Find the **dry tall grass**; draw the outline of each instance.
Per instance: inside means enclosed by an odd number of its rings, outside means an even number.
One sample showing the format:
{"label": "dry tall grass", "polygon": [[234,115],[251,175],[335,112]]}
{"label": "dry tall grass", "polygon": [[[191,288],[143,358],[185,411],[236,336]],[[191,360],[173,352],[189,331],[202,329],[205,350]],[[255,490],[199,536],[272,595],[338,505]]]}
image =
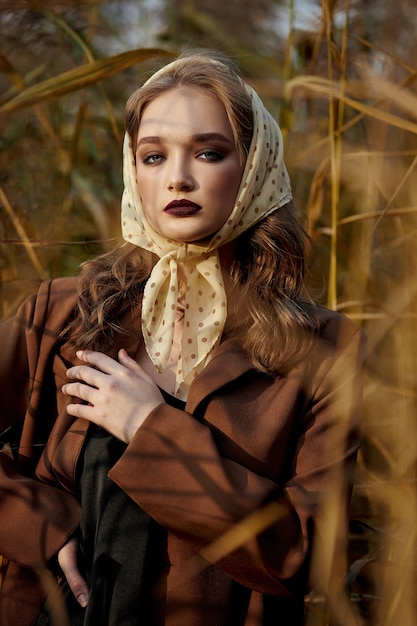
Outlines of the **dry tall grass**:
{"label": "dry tall grass", "polygon": [[[326,74],[309,73],[295,76],[286,82],[285,93],[291,103],[298,129],[290,129],[287,142],[290,166],[301,186],[301,197],[305,198],[312,236],[316,239],[322,267],[326,267],[327,301],[329,306],[343,311],[364,327],[369,337],[365,393],[364,438],[353,495],[350,557],[352,565],[349,578],[352,604],[358,607],[365,623],[392,626],[399,624],[411,626],[417,622],[415,591],[416,583],[416,536],[417,522],[416,489],[417,434],[416,405],[416,250],[417,218],[415,170],[417,151],[417,96],[415,90],[416,71],[406,55],[412,52],[395,41],[408,31],[406,23],[386,23],[384,32],[388,35],[381,45],[361,39],[348,19],[349,3],[338,3],[347,10],[342,28],[335,30],[335,15],[323,1],[321,30],[315,44],[311,69],[326,64]],[[345,615],[341,623],[356,623],[357,618]],[[405,10],[405,3],[398,3],[395,8]]]}
{"label": "dry tall grass", "polygon": [[[249,77],[280,121],[286,138],[288,164],[298,204],[306,209],[311,234],[317,243],[318,255],[314,278],[325,283],[324,301],[331,307],[342,311],[366,329],[369,339],[365,391],[364,442],[360,452],[351,510],[349,602],[346,606],[339,597],[310,596],[308,603],[308,626],[364,624],[383,626],[414,626],[417,622],[416,593],[416,541],[417,517],[416,494],[417,426],[416,414],[417,319],[417,175],[417,102],[412,25],[417,23],[416,6],[405,0],[387,1],[382,8],[359,2],[321,1],[321,17],[311,32],[296,32],[293,1],[283,14],[291,25],[278,73],[269,76],[269,70]],[[54,27],[60,72],[52,71],[37,51],[33,63],[25,59],[24,72],[19,70],[19,55],[9,49],[0,58],[5,84],[0,103],[2,138],[0,157],[0,238],[1,301],[4,315],[11,315],[24,297],[45,277],[74,273],[80,260],[111,245],[117,235],[121,181],[120,173],[121,117],[124,99],[149,66],[141,61],[167,51],[138,50],[100,60],[88,40],[93,24],[88,20],[77,30],[61,15],[41,13]],[[254,52],[245,57],[240,46],[237,51],[243,67],[253,67]],[[257,529],[280,512],[268,511],[269,518],[249,521]],[[227,541],[212,547],[214,551],[227,550]],[[320,567],[332,554],[319,554]],[[277,60],[270,57],[262,68],[270,68]],[[228,39],[227,50],[233,53],[233,46]],[[200,29],[208,21],[199,19]]]}

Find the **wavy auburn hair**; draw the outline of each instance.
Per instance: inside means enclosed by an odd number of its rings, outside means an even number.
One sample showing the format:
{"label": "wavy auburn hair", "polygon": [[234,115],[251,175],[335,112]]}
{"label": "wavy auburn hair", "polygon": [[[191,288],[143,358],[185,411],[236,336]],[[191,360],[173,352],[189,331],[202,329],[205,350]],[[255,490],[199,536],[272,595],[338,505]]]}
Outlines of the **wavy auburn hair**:
{"label": "wavy auburn hair", "polygon": [[[227,321],[225,333],[238,339],[247,353],[254,367],[260,371],[272,375],[284,372],[301,360],[311,348],[317,327],[315,311],[306,287],[307,263],[310,242],[291,201],[267,216],[236,240],[236,257],[231,267],[230,275],[237,292],[234,314]],[[75,315],[65,332],[65,337],[78,347],[105,351],[113,341],[116,333],[125,333],[121,321],[123,314],[130,310],[140,316],[140,304],[144,286],[157,260],[155,255],[132,244],[125,242],[114,250],[80,265],[79,294]],[[141,117],[146,106],[162,93],[180,86],[193,86],[209,92],[224,105],[243,164],[252,138],[253,123],[251,102],[238,71],[230,60],[217,53],[192,52],[180,57],[183,61],[135,91],[127,102],[125,122],[127,131],[135,144]],[[212,63],[213,59],[222,63]]]}

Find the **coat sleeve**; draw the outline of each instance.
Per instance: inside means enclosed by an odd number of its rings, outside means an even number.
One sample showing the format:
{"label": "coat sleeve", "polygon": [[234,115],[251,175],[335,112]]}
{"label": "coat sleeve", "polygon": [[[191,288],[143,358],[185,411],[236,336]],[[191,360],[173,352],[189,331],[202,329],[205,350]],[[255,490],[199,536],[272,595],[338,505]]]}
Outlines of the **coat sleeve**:
{"label": "coat sleeve", "polygon": [[[8,443],[0,451],[0,554],[26,567],[36,569],[42,567],[57,551],[77,527],[79,518],[78,504],[73,496],[37,480],[33,471],[54,416],[45,416],[39,409],[40,400],[51,380],[45,377],[60,323],[58,319],[51,321],[51,281],[42,285],[37,295],[26,300],[13,318],[0,324],[0,426],[1,440]],[[66,307],[61,299],[60,306],[63,314]],[[48,394],[55,394],[54,389],[47,388]],[[65,291],[60,290],[60,282],[57,289],[64,297]]]}
{"label": "coat sleeve", "polygon": [[[297,432],[294,456],[289,477],[283,485],[278,477],[262,475],[225,456],[210,426],[197,420],[190,414],[166,405],[157,406],[140,428],[119,461],[110,472],[110,477],[156,520],[184,540],[210,562],[214,562],[240,583],[266,594],[286,595],[300,588],[305,581],[314,532],[322,535],[328,532],[325,526],[329,511],[327,505],[331,503],[338,508],[339,522],[335,544],[345,529],[350,474],[359,444],[358,424],[361,400],[361,369],[364,341],[363,334],[349,323],[349,331],[339,333],[338,345],[317,350],[309,368],[312,373],[303,392],[307,397],[301,415],[296,416]],[[286,453],[277,445],[276,455]],[[277,405],[286,399],[276,395]]]}

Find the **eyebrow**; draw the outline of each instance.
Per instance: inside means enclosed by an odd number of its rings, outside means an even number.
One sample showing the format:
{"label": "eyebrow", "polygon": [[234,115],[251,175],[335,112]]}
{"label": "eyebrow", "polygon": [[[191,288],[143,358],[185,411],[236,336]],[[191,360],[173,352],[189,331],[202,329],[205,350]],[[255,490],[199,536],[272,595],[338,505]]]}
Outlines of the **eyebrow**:
{"label": "eyebrow", "polygon": [[204,133],[195,135],[193,138],[197,143],[203,143],[207,141],[220,141],[226,143],[233,143],[230,139],[221,133],[213,132],[211,133]]}
{"label": "eyebrow", "polygon": [[137,147],[138,147],[143,144],[154,144],[161,143],[161,141],[160,137],[156,136],[151,136],[147,137],[144,137],[140,139],[137,143]]}
{"label": "eyebrow", "polygon": [[[221,133],[212,132],[210,133],[203,133],[197,134],[192,137],[192,140],[197,143],[204,143],[208,141],[219,141],[225,143],[232,144],[233,141]],[[162,138],[158,136],[148,136],[140,139],[137,144],[137,148],[144,144],[155,144],[162,143]]]}

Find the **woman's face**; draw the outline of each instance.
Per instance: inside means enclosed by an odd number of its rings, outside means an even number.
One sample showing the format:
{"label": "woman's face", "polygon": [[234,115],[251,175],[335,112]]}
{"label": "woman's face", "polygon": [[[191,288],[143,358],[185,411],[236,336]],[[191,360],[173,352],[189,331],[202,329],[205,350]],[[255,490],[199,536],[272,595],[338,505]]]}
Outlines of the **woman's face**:
{"label": "woman's face", "polygon": [[232,130],[222,103],[213,96],[196,87],[177,87],[155,98],[145,109],[139,126],[136,150],[136,168],[138,187],[147,220],[156,231],[167,238],[189,243],[204,240],[220,229],[228,218],[234,206],[243,171],[234,141]]}

